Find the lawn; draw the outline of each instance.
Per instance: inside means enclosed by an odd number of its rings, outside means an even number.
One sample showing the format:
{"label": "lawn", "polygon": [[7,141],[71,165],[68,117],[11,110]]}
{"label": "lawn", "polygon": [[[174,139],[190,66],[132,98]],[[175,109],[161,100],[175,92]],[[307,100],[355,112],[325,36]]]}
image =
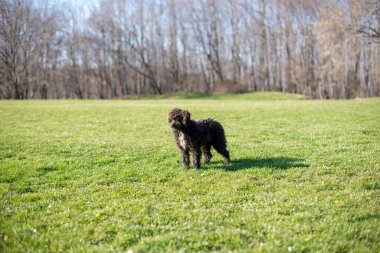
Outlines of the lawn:
{"label": "lawn", "polygon": [[[0,101],[0,252],[204,252],[208,251],[261,252],[367,252],[376,253],[380,251],[380,98],[340,101],[324,101],[308,100],[299,96],[257,93],[224,97],[194,96],[192,100],[183,95],[178,98],[101,101]],[[211,164],[202,166],[200,170],[183,170],[181,157],[175,146],[171,131],[167,125],[166,113],[174,107],[189,109],[194,120],[211,117],[222,123],[225,129],[232,162],[224,167],[222,157],[215,152]]]}

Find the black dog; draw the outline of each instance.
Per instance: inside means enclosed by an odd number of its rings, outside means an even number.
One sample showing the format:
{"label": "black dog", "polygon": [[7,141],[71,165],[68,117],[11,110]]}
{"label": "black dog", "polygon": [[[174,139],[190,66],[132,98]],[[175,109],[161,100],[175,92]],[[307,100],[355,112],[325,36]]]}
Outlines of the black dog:
{"label": "black dog", "polygon": [[176,108],[168,113],[168,121],[173,131],[177,147],[181,151],[183,158],[183,163],[185,168],[189,168],[189,152],[192,152],[193,156],[193,165],[197,170],[200,166],[201,153],[205,156],[204,163],[207,164],[210,160],[212,156],[210,150],[212,145],[217,152],[221,154],[224,158],[224,164],[227,164],[230,160],[229,153],[226,148],[226,144],[227,142],[225,137],[224,130],[220,123],[211,119],[196,121],[190,120],[190,112]]}

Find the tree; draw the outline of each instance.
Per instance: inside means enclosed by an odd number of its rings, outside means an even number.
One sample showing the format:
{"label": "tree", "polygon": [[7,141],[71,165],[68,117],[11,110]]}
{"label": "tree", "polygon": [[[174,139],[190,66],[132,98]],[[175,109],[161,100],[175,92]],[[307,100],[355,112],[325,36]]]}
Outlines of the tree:
{"label": "tree", "polygon": [[380,96],[380,2],[376,0],[365,0],[361,1],[345,0],[334,1],[328,0],[315,1],[309,0],[190,0],[142,0],[96,0],[82,10],[78,5],[60,4],[49,1],[15,0],[0,0],[0,98],[113,98],[131,94],[161,94],[175,91],[196,92],[210,92],[277,91],[297,93],[320,99]]}

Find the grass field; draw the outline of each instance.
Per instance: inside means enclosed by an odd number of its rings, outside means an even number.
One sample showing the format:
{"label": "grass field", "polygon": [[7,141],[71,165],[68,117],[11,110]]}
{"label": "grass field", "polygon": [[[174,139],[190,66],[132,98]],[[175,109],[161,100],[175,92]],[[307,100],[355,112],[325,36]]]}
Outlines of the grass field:
{"label": "grass field", "polygon": [[[376,253],[380,251],[380,98],[342,101],[317,101],[304,99],[299,96],[258,93],[238,96],[198,97],[192,99],[182,96],[178,99],[151,99],[104,101],[0,101],[0,252],[203,252],[207,251],[262,252],[367,252]],[[222,164],[222,157],[215,153],[211,163],[198,170],[184,170],[166,119],[166,113],[174,107],[187,108],[195,119],[212,117],[222,123],[225,129],[232,161],[227,167]]]}

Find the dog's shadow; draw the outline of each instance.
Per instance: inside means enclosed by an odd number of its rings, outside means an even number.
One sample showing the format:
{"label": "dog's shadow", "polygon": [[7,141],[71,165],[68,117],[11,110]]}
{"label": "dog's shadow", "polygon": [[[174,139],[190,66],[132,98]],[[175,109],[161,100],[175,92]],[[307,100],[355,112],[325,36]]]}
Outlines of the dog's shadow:
{"label": "dog's shadow", "polygon": [[226,171],[235,171],[247,169],[262,168],[268,168],[276,170],[286,170],[292,168],[306,168],[310,166],[304,163],[304,160],[299,158],[283,157],[272,157],[268,158],[245,158],[241,159],[233,160],[227,165],[216,166]]}

